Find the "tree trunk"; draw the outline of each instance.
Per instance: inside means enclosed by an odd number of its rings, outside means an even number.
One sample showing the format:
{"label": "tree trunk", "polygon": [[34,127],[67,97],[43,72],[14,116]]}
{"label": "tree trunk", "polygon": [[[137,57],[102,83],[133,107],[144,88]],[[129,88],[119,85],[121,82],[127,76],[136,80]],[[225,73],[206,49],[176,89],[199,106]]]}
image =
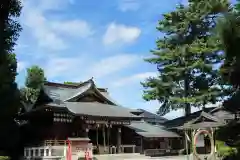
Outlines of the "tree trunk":
{"label": "tree trunk", "polygon": [[[185,93],[184,98],[188,98],[189,96],[189,76],[188,76],[189,74],[187,73],[184,80],[184,91]],[[184,115],[185,114],[184,116],[189,116],[191,113],[191,106],[189,102],[185,102],[185,106],[184,111],[185,111]],[[190,142],[186,139],[185,139],[186,143],[185,146],[186,154],[190,154],[189,152],[191,149],[191,142]],[[190,130],[186,130],[186,134],[191,138],[191,132]],[[184,137],[186,138],[186,136]]]}
{"label": "tree trunk", "polygon": [[[189,84],[189,80],[188,76],[189,78],[188,74],[186,74],[184,82],[184,91],[185,93],[184,98],[188,98],[189,96],[189,87],[190,89]],[[187,115],[191,114],[191,107],[189,103],[187,102],[185,102],[185,109],[184,107],[185,113],[184,112],[185,116],[189,116]]]}

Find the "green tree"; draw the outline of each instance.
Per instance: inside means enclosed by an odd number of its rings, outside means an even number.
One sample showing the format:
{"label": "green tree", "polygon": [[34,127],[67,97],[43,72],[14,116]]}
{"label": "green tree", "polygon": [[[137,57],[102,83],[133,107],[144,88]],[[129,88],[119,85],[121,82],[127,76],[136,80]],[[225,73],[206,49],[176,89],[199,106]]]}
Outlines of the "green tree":
{"label": "green tree", "polygon": [[42,86],[46,80],[44,73],[44,70],[38,66],[35,65],[27,69],[27,75],[26,79],[25,84],[26,87],[34,89],[38,89],[42,87]]}
{"label": "green tree", "polygon": [[35,102],[38,96],[40,90],[46,80],[44,73],[44,70],[38,66],[34,65],[27,69],[27,74],[25,82],[25,87],[21,89],[21,93],[22,99],[26,104],[30,104]]}
{"label": "green tree", "polygon": [[21,30],[21,28],[17,18],[20,16],[21,8],[21,4],[19,0],[4,0],[0,2],[0,98],[1,96],[0,103],[0,135],[1,141],[0,150],[8,153],[9,154],[13,154],[17,155],[16,152],[16,145],[19,139],[17,133],[18,133],[18,129],[14,120],[20,105],[20,93],[18,89],[17,84],[15,80],[17,73],[17,63],[16,59],[15,54],[12,53],[17,39]]}
{"label": "green tree", "polygon": [[238,1],[238,2],[235,6],[234,10],[224,15],[224,17],[219,19],[217,29],[222,46],[222,50],[224,51],[224,60],[220,70],[221,72],[223,82],[231,92],[228,92],[227,95],[229,98],[224,102],[225,107],[233,111],[239,108],[238,105],[240,101],[240,53],[239,55],[240,49],[240,45],[239,47],[240,39],[240,18],[239,20],[240,12],[240,1]]}
{"label": "green tree", "polygon": [[[223,82],[226,87],[232,91],[227,93],[228,97],[224,102],[224,107],[229,110],[233,112],[239,112],[240,106],[239,108],[240,98],[240,53],[239,55],[240,49],[240,18],[239,20],[240,12],[240,1],[238,0],[235,6],[234,10],[224,15],[225,16],[219,20],[217,30],[218,31],[222,46],[222,50],[224,51],[224,61],[221,67],[221,71],[222,77]],[[218,130],[217,139],[224,141],[230,146],[236,147],[239,153],[235,155],[234,154],[232,159],[239,159],[240,155],[240,141],[239,137],[240,131],[240,124],[234,120],[224,127]]]}
{"label": "green tree", "polygon": [[156,41],[156,49],[152,50],[153,57],[145,60],[148,62],[156,65],[159,73],[159,77],[149,77],[143,84],[144,89],[145,87],[143,98],[148,101],[151,100],[158,100],[161,104],[159,110],[159,114],[164,115],[170,111],[182,108],[185,109],[185,114],[189,114],[191,111],[191,106],[198,107],[203,107],[210,102],[215,103],[220,95],[220,90],[218,86],[218,70],[214,68],[216,64],[220,63],[222,56],[218,53],[220,49],[219,44],[215,37],[212,33],[212,29],[216,26],[216,18],[218,14],[226,11],[229,5],[227,0],[189,0],[189,6],[180,5],[172,12],[163,15],[163,20],[160,20],[157,29],[157,30],[165,35]]}
{"label": "green tree", "polygon": [[12,53],[13,49],[13,48],[21,30],[21,28],[16,18],[20,16],[21,6],[21,5],[20,1],[16,0],[6,0],[0,2],[0,7],[1,5],[0,12],[0,94],[1,98],[0,103],[0,110],[1,110],[0,114],[0,118],[6,118],[4,117],[12,118],[12,117],[16,112],[15,113],[19,100],[19,92],[15,80],[17,73],[16,68],[17,70],[17,62],[15,56],[16,55]]}

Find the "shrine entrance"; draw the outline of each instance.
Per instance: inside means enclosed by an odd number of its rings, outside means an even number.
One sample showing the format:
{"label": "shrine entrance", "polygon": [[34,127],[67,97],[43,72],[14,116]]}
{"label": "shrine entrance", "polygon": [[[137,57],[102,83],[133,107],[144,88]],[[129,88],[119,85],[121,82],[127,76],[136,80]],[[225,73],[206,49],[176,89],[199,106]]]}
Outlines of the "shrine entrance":
{"label": "shrine entrance", "polygon": [[[189,160],[191,154],[193,160],[216,160],[216,156],[215,135],[215,131],[217,128],[225,125],[225,122],[220,119],[209,114],[205,112],[202,112],[200,116],[197,118],[191,121],[186,123],[181,127],[185,132],[185,144],[186,150],[188,157]],[[188,148],[190,142],[190,147],[192,148]],[[189,151],[190,149],[190,153],[188,153]]]}

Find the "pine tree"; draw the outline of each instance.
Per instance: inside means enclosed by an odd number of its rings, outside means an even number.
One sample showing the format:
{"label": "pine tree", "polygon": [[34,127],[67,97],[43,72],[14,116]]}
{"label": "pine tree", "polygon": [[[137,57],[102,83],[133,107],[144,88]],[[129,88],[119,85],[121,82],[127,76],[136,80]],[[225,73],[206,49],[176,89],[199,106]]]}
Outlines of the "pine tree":
{"label": "pine tree", "polygon": [[229,108],[228,109],[233,111],[238,109],[239,108],[240,96],[240,57],[239,53],[240,49],[239,43],[240,45],[240,18],[239,20],[240,12],[240,1],[238,1],[233,10],[224,15],[225,16],[219,20],[221,21],[218,21],[217,30],[219,34],[220,41],[222,45],[222,49],[224,52],[224,60],[220,70],[223,82],[228,90],[230,91],[225,93],[229,97],[224,103],[225,108]]}
{"label": "pine tree", "polygon": [[[218,31],[222,46],[222,50],[224,51],[224,62],[221,68],[222,77],[223,81],[227,87],[231,89],[232,92],[227,93],[228,98],[224,102],[224,107],[234,113],[239,112],[240,108],[239,106],[240,100],[240,54],[239,56],[240,49],[240,18],[239,20],[240,12],[240,2],[239,0],[235,6],[234,10],[226,14],[218,23]],[[219,129],[217,132],[216,138],[225,142],[228,146],[236,147],[238,153],[230,155],[229,159],[240,159],[240,141],[239,137],[240,133],[240,128],[239,119],[237,119],[232,121],[225,126]]]}
{"label": "pine tree", "polygon": [[212,29],[217,25],[215,20],[218,14],[226,11],[229,5],[227,0],[189,0],[189,6],[180,5],[172,12],[163,15],[163,20],[160,20],[157,29],[160,32],[164,33],[164,37],[158,39],[156,43],[157,45],[156,49],[151,51],[153,58],[146,59],[147,62],[157,65],[157,69],[159,73],[159,77],[150,77],[143,83],[142,83],[145,89],[143,98],[148,101],[151,100],[158,100],[161,104],[159,110],[159,114],[163,115],[172,110],[180,109],[185,109],[185,115],[191,113],[191,106],[198,107],[203,107],[209,102],[214,103],[218,100],[218,96],[220,96],[220,91],[218,86],[218,70],[214,68],[216,64],[220,63],[222,56],[218,53],[220,49],[219,46],[219,42],[212,33]]}

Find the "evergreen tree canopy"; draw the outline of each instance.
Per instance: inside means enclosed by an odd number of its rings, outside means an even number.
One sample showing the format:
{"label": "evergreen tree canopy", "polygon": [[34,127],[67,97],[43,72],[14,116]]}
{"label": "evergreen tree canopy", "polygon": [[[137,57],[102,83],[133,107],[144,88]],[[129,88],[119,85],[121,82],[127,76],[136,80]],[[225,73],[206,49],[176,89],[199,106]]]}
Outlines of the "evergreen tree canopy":
{"label": "evergreen tree canopy", "polygon": [[221,71],[223,82],[227,87],[231,89],[231,90],[232,91],[227,94],[229,98],[224,103],[224,107],[229,109],[230,110],[235,111],[239,109],[240,97],[240,89],[239,91],[240,83],[240,48],[239,43],[240,45],[240,1],[238,0],[234,10],[225,14],[223,18],[221,18],[219,22],[217,27],[222,46],[222,48],[224,51],[224,61],[222,66],[221,67]]}
{"label": "evergreen tree canopy", "polygon": [[[20,100],[19,98],[20,96],[15,80],[17,73],[17,62],[15,56],[12,52],[14,48],[15,43],[19,35],[21,28],[17,20],[20,15],[21,8],[21,4],[19,0],[5,0],[0,2],[0,98],[1,96],[0,103],[0,118],[5,120],[12,119],[17,112],[19,106]],[[3,123],[2,121],[1,119],[1,123]]]}
{"label": "evergreen tree canopy", "polygon": [[157,46],[156,49],[152,50],[153,57],[145,60],[148,62],[157,65],[157,69],[159,73],[159,77],[150,77],[143,83],[144,89],[144,99],[148,101],[151,100],[157,100],[162,104],[159,110],[159,114],[163,115],[172,110],[183,108],[185,109],[185,114],[191,113],[190,106],[201,107],[210,102],[215,103],[218,99],[220,92],[219,88],[217,87],[218,83],[218,70],[214,68],[216,64],[220,63],[222,59],[221,53],[219,55],[220,44],[212,34],[212,29],[217,25],[215,20],[219,13],[227,11],[229,5],[227,0],[189,0],[189,6],[180,5],[172,12],[163,15],[163,19],[159,21],[157,28],[159,32],[164,33],[164,37],[160,37],[156,42]]}
{"label": "evergreen tree canopy", "polygon": [[40,90],[46,80],[43,69],[35,65],[27,69],[27,76],[25,82],[25,88],[22,88],[21,91],[22,100],[26,103],[34,103],[36,100],[38,96]]}
{"label": "evergreen tree canopy", "polygon": [[15,117],[19,109],[20,105],[20,93],[18,89],[17,84],[15,80],[17,73],[17,63],[16,59],[15,54],[12,53],[17,39],[21,30],[20,24],[18,23],[17,19],[20,15],[21,8],[21,4],[19,0],[1,0],[0,3],[0,98],[0,135],[1,141],[0,150],[2,154],[2,151],[11,156],[12,159],[16,158],[18,150],[17,148],[19,140],[18,131],[18,127],[14,120]]}

